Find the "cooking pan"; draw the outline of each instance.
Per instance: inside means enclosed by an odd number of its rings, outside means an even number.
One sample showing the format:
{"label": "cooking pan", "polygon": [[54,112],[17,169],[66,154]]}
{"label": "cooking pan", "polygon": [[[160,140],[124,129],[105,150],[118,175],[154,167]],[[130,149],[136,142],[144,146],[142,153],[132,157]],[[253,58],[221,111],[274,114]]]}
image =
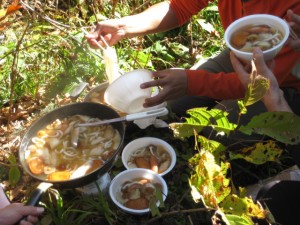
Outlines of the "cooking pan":
{"label": "cooking pan", "polygon": [[110,170],[118,158],[123,146],[125,133],[125,127],[124,123],[120,122],[116,122],[111,124],[120,134],[121,138],[120,144],[117,149],[110,158],[106,160],[104,164],[99,168],[90,173],[80,177],[68,180],[58,181],[50,181],[41,178],[32,173],[29,168],[26,161],[25,154],[28,146],[31,142],[31,140],[36,134],[40,130],[57,119],[62,119],[71,116],[79,114],[101,119],[102,120],[107,119],[111,119],[120,117],[118,113],[113,109],[105,105],[97,103],[85,102],[80,103],[75,103],[64,106],[56,109],[47,114],[36,121],[29,129],[24,136],[21,142],[19,149],[19,159],[23,169],[28,174],[32,177],[42,182],[37,189],[33,191],[26,205],[36,205],[42,193],[52,186],[56,188],[75,188],[83,186],[92,182],[96,180]]}

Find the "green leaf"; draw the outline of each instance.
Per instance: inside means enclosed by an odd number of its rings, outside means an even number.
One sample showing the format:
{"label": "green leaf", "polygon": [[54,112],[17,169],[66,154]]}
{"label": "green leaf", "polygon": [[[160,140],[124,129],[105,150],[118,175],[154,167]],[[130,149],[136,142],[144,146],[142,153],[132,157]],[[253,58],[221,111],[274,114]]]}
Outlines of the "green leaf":
{"label": "green leaf", "polygon": [[221,207],[223,212],[225,213],[229,213],[234,214],[240,216],[244,215],[252,217],[260,218],[261,219],[265,218],[267,212],[264,210],[260,204],[255,204],[252,199],[248,197],[244,197],[242,198],[234,194],[230,194],[232,195],[228,195],[220,204],[220,208]]}
{"label": "green leaf", "polygon": [[253,60],[251,61],[252,67],[252,71],[250,77],[251,82],[248,85],[246,92],[246,94],[243,100],[238,101],[238,104],[240,109],[240,113],[242,114],[246,114],[248,112],[247,111],[246,107],[255,103],[261,100],[267,91],[270,87],[270,80],[257,73],[256,67]]}
{"label": "green leaf", "polygon": [[162,191],[158,188],[157,187],[155,193],[155,197],[159,202],[159,207],[163,208],[164,207],[165,207],[163,199],[163,195]]}
{"label": "green leaf", "polygon": [[10,164],[12,165],[16,165],[17,163],[15,156],[11,154],[12,155],[9,155],[8,159]]}
{"label": "green leaf", "polygon": [[198,138],[198,142],[201,146],[201,148],[211,152],[214,156],[217,163],[219,163],[223,153],[225,153],[226,147],[220,143],[216,141],[207,139],[206,137],[199,135]]}
{"label": "green leaf", "polygon": [[215,30],[214,26],[210,23],[209,23],[204,19],[199,19],[195,20],[200,24],[200,26],[209,33],[215,32]]}
{"label": "green leaf", "polygon": [[248,106],[253,104],[261,100],[270,86],[270,80],[267,79],[259,75],[254,78],[254,80],[248,86],[248,88],[246,94],[246,95],[243,101],[245,106]]}
{"label": "green leaf", "polygon": [[192,196],[196,202],[201,199],[206,207],[213,208],[219,208],[218,204],[223,201],[224,197],[225,199],[228,194],[230,194],[231,190],[230,185],[229,187],[230,182],[228,178],[226,178],[227,171],[229,167],[229,163],[221,163],[221,166],[215,163],[214,156],[208,151],[203,150],[189,161],[198,162],[197,166],[194,169],[194,173],[189,180],[190,184],[192,188]]}
{"label": "green leaf", "polygon": [[253,117],[250,122],[246,125],[239,128],[240,131],[251,136],[252,132],[271,137],[280,142],[287,144],[295,145],[300,143],[300,117],[293,113],[287,112],[265,112],[267,113],[262,113],[257,116]]}
{"label": "green leaf", "polygon": [[[159,216],[160,214],[160,213],[159,209],[160,207],[161,208],[165,207],[163,199],[163,195],[162,191],[158,188],[156,188],[155,193],[155,197],[151,199],[150,198],[150,202],[149,206],[151,213],[153,217],[155,216]],[[157,207],[157,201],[159,201],[159,207],[159,208]]]}
{"label": "green leaf", "polygon": [[281,155],[282,153],[282,149],[277,147],[275,142],[270,140],[266,143],[260,143],[262,142],[257,143],[253,146],[244,148],[239,151],[229,152],[229,156],[231,160],[236,159],[242,158],[251,163],[260,165],[265,163],[268,161],[277,161]]}
{"label": "green leaf", "polygon": [[172,123],[168,126],[174,131],[174,136],[179,138],[184,139],[191,136],[196,132],[198,133],[202,131],[203,128],[209,126],[218,132],[223,132],[228,135],[230,132],[236,128],[235,124],[229,122],[227,118],[228,113],[219,109],[215,109],[207,110],[207,108],[195,108],[187,111],[190,116],[189,118],[185,118],[187,122],[181,123]]}
{"label": "green leaf", "polygon": [[12,186],[14,186],[19,182],[20,178],[21,177],[19,168],[16,166],[12,166],[9,171],[9,181]]}
{"label": "green leaf", "polygon": [[254,225],[254,222],[251,220],[252,219],[246,216],[241,216],[229,214],[225,214],[225,216],[228,221],[230,225]]}
{"label": "green leaf", "polygon": [[184,57],[188,55],[189,53],[189,48],[188,48],[185,46],[179,43],[170,43],[169,48],[170,46],[170,48],[177,56]]}

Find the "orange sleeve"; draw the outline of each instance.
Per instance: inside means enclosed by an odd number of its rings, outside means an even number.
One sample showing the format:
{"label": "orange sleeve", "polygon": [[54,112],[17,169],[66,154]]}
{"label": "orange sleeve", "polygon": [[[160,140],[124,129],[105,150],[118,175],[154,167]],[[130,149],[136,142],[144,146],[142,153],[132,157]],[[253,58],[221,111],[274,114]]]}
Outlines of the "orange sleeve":
{"label": "orange sleeve", "polygon": [[209,4],[207,3],[211,0],[171,0],[170,3],[170,5],[173,10],[174,11],[177,18],[178,24],[180,26],[187,22],[192,15],[195,15],[204,8]]}
{"label": "orange sleeve", "polygon": [[245,89],[240,82],[236,73],[226,73],[222,72],[218,73],[211,73],[204,70],[186,70],[188,77],[188,87],[187,94],[197,96],[206,96],[215,99],[220,99],[224,100],[229,99],[239,99],[244,97],[245,93]]}

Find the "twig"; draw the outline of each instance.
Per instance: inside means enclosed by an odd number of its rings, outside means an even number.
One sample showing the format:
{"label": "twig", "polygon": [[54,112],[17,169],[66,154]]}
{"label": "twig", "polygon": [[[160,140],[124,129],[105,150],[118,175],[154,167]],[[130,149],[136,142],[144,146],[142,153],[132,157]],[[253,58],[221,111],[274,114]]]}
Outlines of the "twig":
{"label": "twig", "polygon": [[54,24],[67,28],[72,28],[68,25],[66,25],[58,22],[52,19],[47,16],[44,16],[39,13],[27,4],[22,1],[20,1],[23,6],[33,12],[35,12],[40,16],[50,23],[53,24]]}
{"label": "twig", "polygon": [[10,118],[12,114],[13,102],[13,98],[15,82],[15,77],[17,73],[17,65],[18,55],[21,44],[28,29],[30,25],[29,23],[28,23],[24,31],[21,36],[21,37],[17,42],[14,54],[14,56],[11,68],[10,83],[10,91],[9,112],[8,121],[7,125],[9,129],[10,123]]}
{"label": "twig", "polygon": [[[34,12],[42,18],[54,26],[61,31],[65,33],[69,36],[74,40],[80,44],[82,43],[77,39],[77,38],[72,35],[67,31],[64,29],[59,26],[61,26],[65,28],[71,28],[70,26],[62,24],[56,21],[51,19],[48,17],[43,15],[35,10],[27,4],[25,3],[21,0],[20,2],[24,7],[25,8],[30,11]],[[94,55],[98,56],[98,57],[103,59],[103,57],[97,53],[91,50],[90,50]]]}
{"label": "twig", "polygon": [[136,12],[147,4],[148,4],[152,1],[151,0],[147,0],[147,1],[140,5],[136,8],[134,9],[132,13],[136,13]]}
{"label": "twig", "polygon": [[171,209],[173,209],[177,207],[183,200],[187,195],[189,192],[190,194],[190,189],[188,189],[181,197],[178,202],[171,207]]}
{"label": "twig", "polygon": [[188,215],[188,219],[191,225],[195,225],[194,224],[190,215]]}
{"label": "twig", "polygon": [[233,164],[238,167],[238,168],[246,173],[251,176],[255,178],[259,181],[260,179],[260,177],[246,169],[237,163],[233,162],[230,162]]}

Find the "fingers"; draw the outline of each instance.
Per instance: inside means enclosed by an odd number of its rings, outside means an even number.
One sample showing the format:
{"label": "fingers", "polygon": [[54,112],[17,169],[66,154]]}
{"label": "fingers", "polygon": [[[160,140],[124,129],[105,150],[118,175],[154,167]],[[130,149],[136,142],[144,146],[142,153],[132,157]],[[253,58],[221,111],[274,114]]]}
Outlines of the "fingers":
{"label": "fingers", "polygon": [[21,220],[20,225],[31,225],[35,224],[39,221],[38,217],[29,215],[30,216],[25,217],[27,218],[23,220]]}
{"label": "fingers", "polygon": [[239,60],[231,50],[230,55],[230,59],[232,63],[232,65],[234,69],[237,73],[244,73],[244,68],[240,61]]}
{"label": "fingers", "polygon": [[16,211],[20,214],[24,216],[30,215],[37,216],[43,213],[44,212],[44,208],[43,207],[27,206],[23,206],[22,204],[20,205],[16,208]]}
{"label": "fingers", "polygon": [[21,213],[25,216],[28,215],[25,219],[20,222],[20,225],[31,225],[35,224],[39,221],[38,216],[42,214],[44,212],[44,208],[40,207],[28,206],[23,206],[22,209]]}
{"label": "fingers", "polygon": [[152,81],[146,82],[141,84],[140,87],[142,89],[144,89],[152,87],[158,87],[163,85],[163,81],[160,79],[155,79]]}
{"label": "fingers", "polygon": [[161,71],[153,72],[152,75],[154,79],[154,80],[147,82],[141,84],[140,87],[141,88],[143,89],[151,87],[162,86],[167,82],[162,79],[163,78],[166,76],[166,71],[167,71],[169,70],[165,70]]}
{"label": "fingers", "polygon": [[300,25],[300,16],[299,16],[296,14],[290,9],[287,11],[287,14],[290,19],[290,20],[299,25]]}
{"label": "fingers", "polygon": [[254,48],[253,51],[254,62],[258,72],[260,74],[266,75],[271,73],[271,72],[270,68],[274,67],[274,60],[269,61],[267,65],[264,59],[262,50],[258,48]]}
{"label": "fingers", "polygon": [[287,44],[289,44],[291,48],[295,49],[294,50],[299,52],[300,50],[300,41],[298,37],[299,37],[300,27],[300,16],[296,14],[291,10],[288,10],[287,13],[287,15],[289,19],[289,25],[291,28],[292,35],[291,33],[290,36],[287,42]]}
{"label": "fingers", "polygon": [[155,106],[161,104],[167,100],[167,92],[165,91],[161,91],[161,92],[153,97],[145,99],[145,103],[143,105],[145,108]]}
{"label": "fingers", "polygon": [[250,81],[249,74],[245,69],[241,62],[234,54],[233,52],[230,52],[230,57],[232,64],[233,67],[238,76],[240,81],[244,87],[245,88],[247,88],[248,84]]}

